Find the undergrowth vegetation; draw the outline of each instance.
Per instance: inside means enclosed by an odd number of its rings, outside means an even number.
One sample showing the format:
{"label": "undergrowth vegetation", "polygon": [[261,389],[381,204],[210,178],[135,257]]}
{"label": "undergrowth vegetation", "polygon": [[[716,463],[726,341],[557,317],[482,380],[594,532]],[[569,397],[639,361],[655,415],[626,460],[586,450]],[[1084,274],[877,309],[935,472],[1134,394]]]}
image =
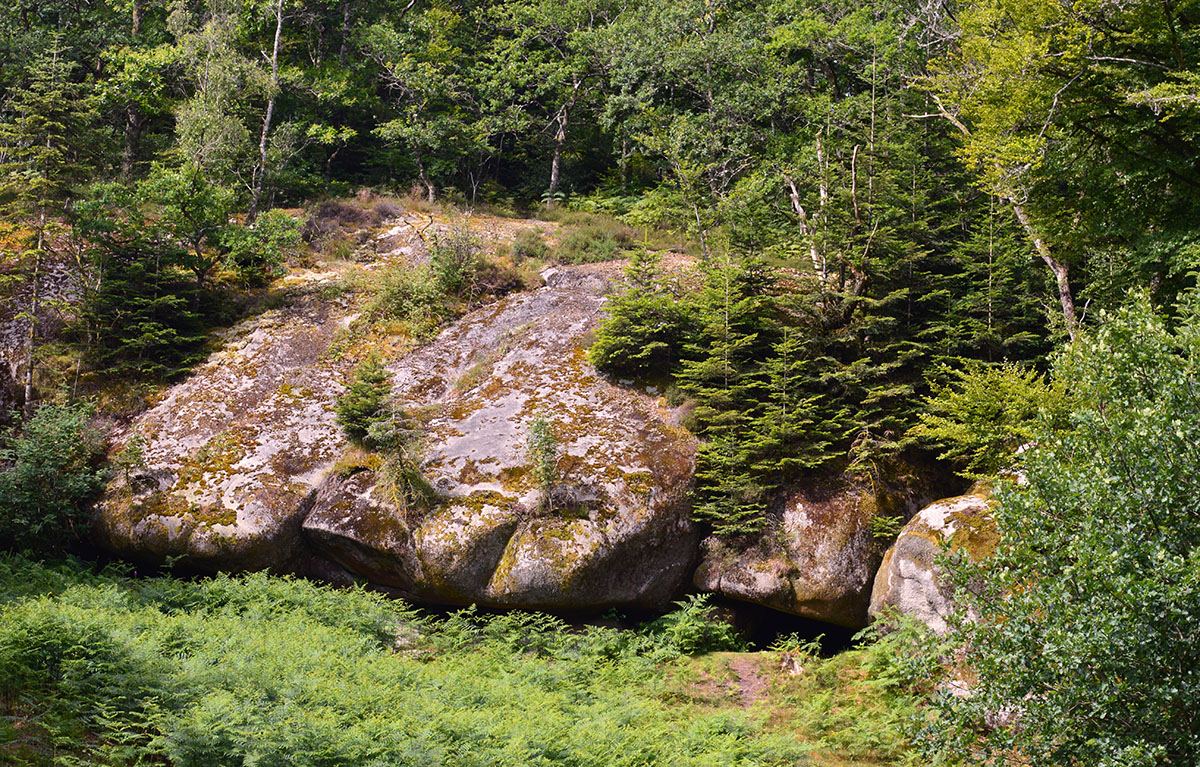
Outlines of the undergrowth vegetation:
{"label": "undergrowth vegetation", "polygon": [[[57,764],[289,765],[764,765],[804,764],[812,750],[840,745],[838,740],[806,742],[757,708],[681,703],[695,652],[736,649],[740,642],[727,627],[709,622],[706,602],[694,598],[677,612],[640,629],[574,628],[551,616],[521,613],[487,617],[469,609],[436,619],[362,590],[342,591],[262,574],[187,582],[163,577],[134,579],[72,563],[53,567],[12,556],[0,561],[0,762],[24,765]],[[873,714],[882,681],[834,698],[844,717]],[[836,682],[865,657],[851,653],[821,678]],[[899,753],[894,738],[881,750],[864,743],[857,751],[869,757]],[[803,662],[818,670],[830,663],[812,655]]]}

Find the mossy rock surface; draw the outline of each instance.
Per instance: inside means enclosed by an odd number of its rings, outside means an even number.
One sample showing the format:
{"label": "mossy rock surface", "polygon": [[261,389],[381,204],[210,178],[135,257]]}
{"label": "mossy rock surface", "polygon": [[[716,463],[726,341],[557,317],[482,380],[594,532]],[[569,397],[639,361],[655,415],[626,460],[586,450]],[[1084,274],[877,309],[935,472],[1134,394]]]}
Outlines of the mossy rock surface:
{"label": "mossy rock surface", "polygon": [[693,579],[697,588],[785,612],[850,628],[865,627],[873,579],[890,541],[875,536],[871,520],[879,516],[907,518],[937,493],[931,487],[937,476],[921,467],[901,467],[884,480],[842,478],[793,488],[769,517],[765,530],[748,540],[726,541],[715,537],[705,540],[703,557]]}
{"label": "mossy rock surface", "polygon": [[938,560],[943,553],[961,551],[974,562],[991,556],[999,541],[999,532],[994,519],[991,498],[985,487],[977,486],[964,495],[940,500],[924,508],[908,522],[884,557],[873,587],[869,611],[872,617],[893,609],[922,621],[940,634],[948,630],[946,619],[953,608],[951,596]]}
{"label": "mossy rock surface", "polygon": [[314,492],[346,445],[334,418],[334,404],[341,390],[346,366],[325,354],[347,318],[347,306],[309,294],[280,309],[272,310],[238,324],[219,338],[218,350],[185,381],[170,388],[161,401],[134,421],[125,438],[136,432],[144,441],[144,466],[112,481],[99,504],[95,520],[96,537],[107,549],[136,560],[159,562],[174,557],[187,566],[211,570],[289,569],[301,544],[300,526]]}
{"label": "mossy rock surface", "polygon": [[[361,488],[323,489],[303,526],[314,545],[342,566],[419,601],[554,610],[590,610],[611,606],[658,608],[669,602],[687,579],[697,555],[698,539],[687,502],[696,446],[693,436],[671,424],[674,414],[658,397],[607,380],[588,364],[583,342],[599,323],[615,266],[603,264],[558,269],[546,274],[546,286],[479,309],[443,331],[435,341],[390,365],[398,398],[409,411],[427,413],[421,469],[438,495],[432,507],[401,514],[374,489],[365,497]],[[536,483],[526,447],[529,424],[539,416],[549,421],[559,443],[558,475],[549,503]],[[350,495],[357,511],[347,516],[345,502]]]}

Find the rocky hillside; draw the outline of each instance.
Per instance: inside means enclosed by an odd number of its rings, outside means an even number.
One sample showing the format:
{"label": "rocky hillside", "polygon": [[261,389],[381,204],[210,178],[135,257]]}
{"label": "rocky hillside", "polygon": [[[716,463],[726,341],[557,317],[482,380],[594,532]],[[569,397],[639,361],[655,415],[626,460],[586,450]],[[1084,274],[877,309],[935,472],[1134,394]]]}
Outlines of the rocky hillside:
{"label": "rocky hillside", "polygon": [[[889,541],[873,532],[872,521],[882,516],[906,520],[938,493],[937,483],[916,469],[883,482],[834,482],[794,489],[766,531],[752,540],[702,540],[688,503],[697,440],[681,425],[687,406],[672,408],[660,391],[602,377],[588,362],[586,349],[621,275],[621,262],[552,267],[539,273],[536,286],[477,306],[421,345],[406,332],[371,318],[369,287],[383,272],[416,268],[427,258],[426,241],[447,223],[405,214],[380,226],[351,259],[295,271],[282,281],[280,304],[225,331],[208,360],[129,425],[118,442],[141,449],[142,463],[113,480],[98,507],[94,529],[101,545],[123,557],[150,562],[171,561],[204,570],[267,570],[299,573],[343,583],[364,581],[422,603],[558,610],[591,610],[613,606],[656,610],[691,587],[852,628],[866,625],[872,587]],[[419,423],[419,467],[434,496],[420,505],[404,502],[380,457],[348,443],[335,418],[336,403],[355,364],[370,353],[383,355],[397,403]],[[532,476],[527,432],[536,418],[551,423],[558,440],[557,481],[546,499]],[[491,248],[536,224],[478,217],[471,223]],[[671,256],[670,269],[691,269],[686,257]]]}

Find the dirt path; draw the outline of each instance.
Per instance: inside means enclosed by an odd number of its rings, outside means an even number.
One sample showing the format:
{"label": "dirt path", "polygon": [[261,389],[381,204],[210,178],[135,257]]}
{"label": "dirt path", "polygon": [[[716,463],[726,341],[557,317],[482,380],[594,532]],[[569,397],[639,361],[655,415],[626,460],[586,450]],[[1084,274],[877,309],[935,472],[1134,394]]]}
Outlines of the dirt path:
{"label": "dirt path", "polygon": [[731,658],[728,662],[728,667],[737,677],[738,694],[743,708],[748,709],[767,696],[768,681],[761,673],[756,657],[747,654]]}

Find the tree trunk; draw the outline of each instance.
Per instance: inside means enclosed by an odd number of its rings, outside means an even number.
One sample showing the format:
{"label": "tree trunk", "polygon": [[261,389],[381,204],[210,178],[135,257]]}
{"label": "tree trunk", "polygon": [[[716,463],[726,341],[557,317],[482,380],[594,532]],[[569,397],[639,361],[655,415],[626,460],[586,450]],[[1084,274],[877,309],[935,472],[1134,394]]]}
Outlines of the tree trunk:
{"label": "tree trunk", "polygon": [[816,274],[825,282],[828,278],[826,262],[819,252],[813,231],[809,224],[809,215],[802,205],[798,189],[793,179],[788,175],[784,173],[783,178],[789,189],[789,196],[792,209],[799,219],[801,234],[808,238],[810,257]]}
{"label": "tree trunk", "polygon": [[1050,269],[1055,278],[1063,316],[1068,334],[1071,340],[1075,339],[1078,326],[1078,321],[1072,291],[1069,280],[1069,265],[1054,258],[1047,244],[1034,227],[1023,207],[1010,197],[1007,201],[1011,206],[1018,220],[1030,238],[1038,254]]}
{"label": "tree trunk", "polygon": [[562,152],[566,142],[569,113],[577,97],[581,82],[575,81],[572,87],[572,92],[570,96],[560,109],[555,119],[557,124],[554,147],[552,155],[550,177],[546,203],[547,208],[552,208],[555,201],[555,196],[559,189]]}
{"label": "tree trunk", "polygon": [[343,0],[342,9],[343,13],[342,30],[342,38],[338,56],[339,62],[344,64],[347,54],[351,28],[351,9],[350,0]]}
{"label": "tree trunk", "polygon": [[124,178],[128,179],[132,177],[133,169],[136,160],[138,147],[144,121],[135,104],[131,103],[126,106],[126,124],[124,134],[124,145],[122,157],[121,171]]}
{"label": "tree trunk", "polygon": [[559,186],[562,148],[565,141],[565,113],[560,119],[552,156],[549,185],[547,192],[546,207],[553,208],[554,198]]}
{"label": "tree trunk", "polygon": [[23,399],[23,417],[26,422],[33,415],[34,370],[35,351],[37,336],[37,316],[39,305],[40,271],[44,243],[45,221],[45,211],[41,214],[34,255],[35,259],[28,315],[29,328],[27,337],[26,364]]}
{"label": "tree trunk", "polygon": [[282,10],[283,0],[276,0],[276,25],[271,60],[271,74],[266,112],[260,137],[259,152],[259,163],[255,171],[254,187],[247,217],[248,223],[253,223],[258,215],[267,169],[268,138],[272,122],[278,89],[279,74],[278,59],[283,19]]}
{"label": "tree trunk", "polygon": [[621,190],[623,195],[628,193],[628,174],[629,156],[628,139],[623,137],[621,141],[621,151],[619,164],[621,179]]}
{"label": "tree trunk", "polygon": [[425,188],[428,202],[433,204],[436,200],[436,191],[435,187],[428,177],[426,172],[422,154],[419,151],[416,156],[416,161],[418,169],[418,176],[420,181]]}
{"label": "tree trunk", "polygon": [[[123,176],[127,179],[131,177],[144,120],[135,103],[131,102],[126,107],[126,124],[124,134],[124,144],[121,169]],[[139,37],[143,11],[143,0],[133,0],[131,14],[131,40],[135,40]]]}

